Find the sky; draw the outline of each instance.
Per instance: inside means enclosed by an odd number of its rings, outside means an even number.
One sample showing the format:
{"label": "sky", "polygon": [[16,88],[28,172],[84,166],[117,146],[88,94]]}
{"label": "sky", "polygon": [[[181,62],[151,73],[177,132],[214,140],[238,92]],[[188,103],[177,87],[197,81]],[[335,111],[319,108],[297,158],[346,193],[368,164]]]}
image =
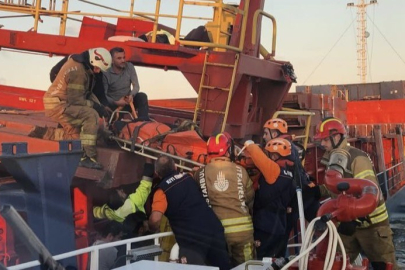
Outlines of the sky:
{"label": "sky", "polygon": [[[356,36],[356,8],[346,8],[349,1],[333,0],[266,0],[264,10],[274,16],[277,21],[277,36],[276,59],[289,61],[293,64],[298,80],[297,85],[344,84],[360,82],[357,71]],[[373,5],[368,8],[367,30],[370,34],[368,40],[368,70],[367,82],[405,80],[405,34],[403,30],[405,25],[405,0],[379,0],[377,5]],[[49,71],[61,58],[12,52],[2,49],[0,53],[0,84],[43,90],[49,88]],[[142,91],[148,94],[150,99],[193,97],[197,95],[180,72],[137,67],[137,71]],[[33,26],[34,20],[30,18],[7,19],[2,17],[16,14],[0,11],[0,24],[5,29],[27,31]],[[77,0],[69,0],[70,10],[78,10],[96,13],[112,13],[105,9],[96,7]],[[59,20],[55,18],[43,18],[44,22],[39,25],[39,33],[58,34]],[[268,19],[263,18],[261,43],[270,51],[272,26]],[[123,10],[129,10],[130,0],[99,0],[94,2]],[[156,0],[135,0],[135,9],[144,12],[154,12]],[[212,12],[210,8],[189,7],[185,9],[185,15],[210,17]],[[161,12],[167,14],[177,14],[178,0],[162,0]],[[68,21],[67,36],[77,36],[80,28],[80,22]],[[188,21],[182,28],[182,34],[186,34],[192,29],[204,23],[201,21]],[[175,21],[167,19],[159,22],[175,27]],[[47,6],[48,0],[42,0],[43,6]],[[238,1],[224,1],[228,3],[238,3]],[[113,23],[115,19],[103,19]],[[295,84],[291,90],[295,90]]]}

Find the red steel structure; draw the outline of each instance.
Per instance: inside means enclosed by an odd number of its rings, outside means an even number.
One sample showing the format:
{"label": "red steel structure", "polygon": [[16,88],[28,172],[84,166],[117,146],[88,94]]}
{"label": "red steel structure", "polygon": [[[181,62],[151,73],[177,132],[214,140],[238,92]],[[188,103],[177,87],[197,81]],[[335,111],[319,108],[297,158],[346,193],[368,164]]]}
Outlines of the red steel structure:
{"label": "red steel structure", "polygon": [[[166,108],[156,107],[151,109],[151,114],[156,120],[171,123],[178,118],[192,118],[194,113],[204,135],[209,136],[225,129],[237,139],[261,134],[262,122],[282,107],[283,100],[290,88],[295,76],[291,65],[287,62],[275,60],[276,26],[274,18],[263,11],[264,0],[257,1],[241,0],[239,7],[224,6],[221,1],[215,0],[213,4],[214,14],[213,23],[219,22],[220,31],[215,32],[216,24],[211,28],[214,37],[212,44],[205,44],[208,49],[195,49],[190,47],[194,42],[184,43],[179,37],[179,31],[157,23],[157,17],[152,20],[146,20],[141,16],[128,18],[118,17],[116,25],[87,17],[82,18],[79,35],[75,37],[37,33],[39,16],[45,16],[53,12],[40,8],[41,1],[36,1],[37,6],[14,6],[1,3],[0,10],[11,10],[35,15],[34,31],[24,32],[0,28],[0,48],[36,53],[52,56],[63,56],[81,52],[93,47],[104,47],[108,49],[119,46],[124,48],[127,60],[137,66],[152,67],[168,70],[177,70],[181,72],[199,96],[198,101],[185,100],[176,106],[181,109],[168,114]],[[120,150],[106,147],[98,147],[99,161],[105,165],[105,171],[97,171],[79,168],[72,182],[73,218],[75,224],[76,248],[89,246],[94,233],[92,211],[92,206],[102,204],[115,187],[133,184],[140,179],[141,167],[144,158]],[[0,142],[10,142],[23,141],[28,143],[27,153],[58,152],[58,143],[27,137],[29,130],[35,125],[56,127],[57,123],[50,121],[39,112],[43,109],[42,97],[44,92],[7,86],[0,86],[0,107],[17,110],[0,113]],[[158,29],[166,30],[176,36],[175,44],[166,44],[151,42],[128,41],[122,42],[107,40],[111,37],[141,35]],[[11,255],[13,263],[26,260],[14,250],[15,242],[5,223],[0,220],[0,258],[6,261]],[[260,43],[261,23],[261,15],[273,19],[273,37],[272,52],[268,53]],[[64,1],[62,13],[53,13],[57,16],[61,16],[61,22],[67,18],[68,1]],[[82,256],[78,262],[81,270],[87,268],[87,256]],[[225,28],[221,25],[223,17],[227,19]],[[157,106],[175,105],[158,103]],[[7,181],[15,181],[11,177],[7,176]],[[184,1],[180,1],[180,6],[185,5]],[[0,178],[2,184],[6,178]],[[8,173],[1,171],[3,176]],[[210,30],[208,22],[206,26]]]}
{"label": "red steel structure", "polygon": [[[289,63],[275,60],[275,39],[276,25],[273,19],[273,41],[272,52],[268,53],[260,44],[261,22],[258,16],[272,17],[263,11],[264,0],[241,0],[238,10],[231,19],[232,27],[225,44],[215,40],[221,46],[208,50],[199,50],[188,47],[178,38],[177,30],[140,18],[118,18],[115,25],[88,17],[83,17],[78,37],[42,34],[34,31],[25,32],[5,29],[0,29],[0,47],[15,50],[62,56],[80,52],[92,47],[104,47],[108,49],[118,46],[125,49],[127,59],[135,65],[180,71],[199,95],[199,99],[185,99],[174,102],[164,101],[151,101],[151,115],[158,121],[171,123],[177,118],[192,118],[192,111],[196,111],[203,134],[209,136],[221,131],[222,123],[226,121],[225,129],[235,138],[241,139],[261,134],[264,121],[271,117],[275,111],[280,110],[294,79],[292,67]],[[117,149],[98,147],[101,164],[108,165],[106,171],[96,171],[79,168],[76,172],[72,185],[73,211],[77,248],[87,247],[91,242],[91,235],[94,231],[91,211],[92,207],[105,202],[105,197],[118,186],[131,184],[139,180],[143,158]],[[33,125],[52,126],[58,125],[37,112],[43,110],[42,96],[44,92],[0,85],[0,107],[29,110],[31,111],[9,111],[0,115],[0,142],[8,142],[23,141],[28,142],[28,153],[54,152],[58,150],[58,143],[26,137]],[[176,44],[132,41],[119,42],[107,40],[113,36],[132,36],[154,31],[158,27],[176,35]],[[320,163],[323,151],[313,145],[309,145],[306,154],[305,166],[309,174],[322,183],[325,169]],[[6,260],[9,255],[15,263],[22,257],[14,251],[14,239],[7,225],[0,218],[0,255],[7,254],[0,259]],[[383,149],[387,149],[382,164],[388,164],[391,154],[398,159],[404,155],[399,155],[399,138],[386,138],[382,141]],[[323,110],[332,104],[343,111],[346,107],[335,101],[323,98],[306,96],[304,99],[316,110]],[[347,104],[347,121],[351,124],[352,119],[360,119],[359,109],[363,104],[352,104]],[[376,153],[374,142],[353,140],[352,144],[368,152]],[[87,257],[83,256],[78,264],[84,269],[87,265]],[[14,179],[9,178],[0,178],[1,184]],[[366,123],[374,123],[370,119],[364,116]],[[371,157],[377,162],[378,153]],[[178,108],[169,112],[166,107]],[[38,11],[40,15],[46,15],[44,11]],[[215,10],[219,18],[220,9]]]}
{"label": "red steel structure", "polygon": [[[220,131],[223,119],[222,113],[214,113],[224,111],[228,98],[228,92],[222,90],[231,84],[233,68],[225,68],[221,65],[234,65],[236,55],[239,59],[235,66],[236,72],[232,92],[226,126],[226,130],[237,138],[243,138],[247,136],[260,133],[263,119],[271,116],[275,111],[280,109],[284,98],[291,86],[292,82],[291,78],[292,66],[287,62],[278,61],[274,60],[273,55],[268,55],[268,60],[259,58],[261,47],[260,43],[261,19],[257,19],[264,6],[264,0],[258,1],[242,0],[239,6],[240,11],[247,8],[245,15],[238,14],[234,16],[232,31],[227,46],[238,47],[242,43],[240,52],[229,49],[218,51],[210,51],[208,61],[216,66],[204,69],[206,50],[197,50],[183,46],[177,42],[173,45],[167,44],[132,41],[123,42],[107,41],[108,37],[120,35],[143,34],[153,30],[154,22],[133,18],[119,18],[116,25],[87,17],[83,17],[79,37],[71,37],[10,30],[0,29],[0,47],[18,50],[62,56],[80,52],[92,47],[104,47],[108,49],[119,46],[125,49],[127,59],[135,65],[140,66],[177,70],[182,73],[196,92],[201,91],[200,110],[200,126],[204,135],[208,136]],[[209,78],[210,89],[201,88],[202,77]],[[174,29],[159,27],[173,33]],[[246,28],[243,24],[246,19]]]}

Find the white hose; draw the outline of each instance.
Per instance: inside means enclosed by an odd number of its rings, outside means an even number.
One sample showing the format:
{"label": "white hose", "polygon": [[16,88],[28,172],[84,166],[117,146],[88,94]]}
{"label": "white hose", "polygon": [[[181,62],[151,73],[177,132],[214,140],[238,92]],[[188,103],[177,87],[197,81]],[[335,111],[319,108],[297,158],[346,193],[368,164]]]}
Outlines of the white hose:
{"label": "white hose", "polygon": [[179,259],[179,245],[176,243],[175,243],[170,252],[170,254],[169,261],[172,262],[177,263]]}
{"label": "white hose", "polygon": [[301,188],[297,188],[296,191],[298,204],[299,216],[300,226],[301,234],[301,238],[304,238],[305,234],[306,234],[305,221],[304,209],[302,195],[302,190]]}
{"label": "white hose", "polygon": [[284,266],[281,270],[286,270],[297,261],[299,260],[299,270],[308,270],[309,253],[329,234],[329,239],[325,261],[323,270],[332,270],[335,259],[337,247],[338,243],[342,252],[343,258],[343,264],[341,269],[344,270],[346,269],[346,253],[341,239],[333,222],[328,220],[327,224],[327,228],[322,234],[316,241],[312,243],[313,237],[315,232],[314,227],[315,222],[321,218],[317,217],[309,224],[301,247],[300,254]]}

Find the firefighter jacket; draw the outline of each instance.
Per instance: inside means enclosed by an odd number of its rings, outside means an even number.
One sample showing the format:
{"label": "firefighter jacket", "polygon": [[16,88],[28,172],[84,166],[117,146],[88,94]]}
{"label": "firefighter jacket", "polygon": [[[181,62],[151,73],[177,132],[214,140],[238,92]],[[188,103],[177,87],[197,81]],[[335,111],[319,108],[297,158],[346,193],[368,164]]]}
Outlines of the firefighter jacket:
{"label": "firefighter jacket", "polygon": [[[370,159],[366,153],[359,149],[349,146],[346,139],[344,139],[338,148],[344,149],[349,152],[350,156],[343,177],[346,178],[367,179],[372,181],[379,186],[378,180],[377,180],[372,163]],[[357,221],[361,222],[360,228],[366,228],[370,226],[375,224],[384,225],[389,223],[388,218],[388,214],[384,200],[382,196],[382,192],[380,192],[381,197],[379,203],[377,207],[371,214],[364,218]],[[329,194],[333,196],[326,188],[325,186],[321,186],[321,192],[323,196]],[[330,157],[330,153],[326,152],[323,157],[323,163],[328,162]]]}
{"label": "firefighter jacket", "polygon": [[101,219],[102,218],[107,218],[110,220],[114,220],[118,222],[124,222],[125,218],[129,215],[133,213],[141,211],[141,212],[145,213],[144,205],[151,191],[152,183],[152,178],[145,176],[144,175],[140,183],[140,184],[134,193],[130,194],[121,207],[115,210],[109,208],[107,204],[100,207],[93,207],[93,213],[94,217]]}
{"label": "firefighter jacket", "polygon": [[179,173],[175,172],[162,180],[157,187],[165,193],[167,204],[167,208],[164,214],[167,217],[180,247],[208,245],[214,235],[223,234],[224,229],[214,212],[209,207],[202,196],[198,186],[194,180],[189,174]]}
{"label": "firefighter jacket", "polygon": [[70,105],[84,106],[93,107],[94,102],[89,99],[94,82],[94,77],[91,69],[86,69],[84,63],[78,61],[86,61],[77,55],[77,57],[70,57],[62,67],[55,79],[43,98],[45,110],[56,110],[60,112],[60,114]]}
{"label": "firefighter jacket", "polygon": [[225,234],[233,233],[248,232],[252,233],[253,227],[251,216],[254,196],[254,192],[251,180],[243,167],[232,162],[226,157],[212,158],[209,164],[197,171],[194,176],[195,180],[199,183],[203,196],[208,204],[212,209],[220,220],[225,230]]}

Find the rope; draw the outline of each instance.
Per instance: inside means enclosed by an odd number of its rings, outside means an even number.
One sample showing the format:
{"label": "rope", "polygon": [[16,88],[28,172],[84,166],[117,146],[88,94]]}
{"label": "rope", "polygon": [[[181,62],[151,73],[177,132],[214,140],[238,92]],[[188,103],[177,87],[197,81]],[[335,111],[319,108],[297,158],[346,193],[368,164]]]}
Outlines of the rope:
{"label": "rope", "polygon": [[378,27],[371,18],[367,15],[367,16],[373,24],[374,26],[382,36],[391,48],[395,53],[401,60],[405,65],[405,61],[395,49],[391,43],[389,41],[384,35]]}
{"label": "rope", "polygon": [[[374,44],[374,37],[375,29],[375,25],[373,25],[372,38],[371,46],[371,50],[369,58],[370,59],[369,64],[369,74],[370,82],[372,82],[372,77],[371,70],[372,60]],[[373,5],[373,21],[375,17],[375,5]]]}
{"label": "rope", "polygon": [[354,19],[340,36],[338,39],[326,54],[321,60],[318,64],[313,70],[310,74],[305,80],[303,83],[304,85],[308,80],[315,72],[327,57],[330,53],[335,47],[337,45],[344,35],[348,30],[353,23],[355,19]]}

